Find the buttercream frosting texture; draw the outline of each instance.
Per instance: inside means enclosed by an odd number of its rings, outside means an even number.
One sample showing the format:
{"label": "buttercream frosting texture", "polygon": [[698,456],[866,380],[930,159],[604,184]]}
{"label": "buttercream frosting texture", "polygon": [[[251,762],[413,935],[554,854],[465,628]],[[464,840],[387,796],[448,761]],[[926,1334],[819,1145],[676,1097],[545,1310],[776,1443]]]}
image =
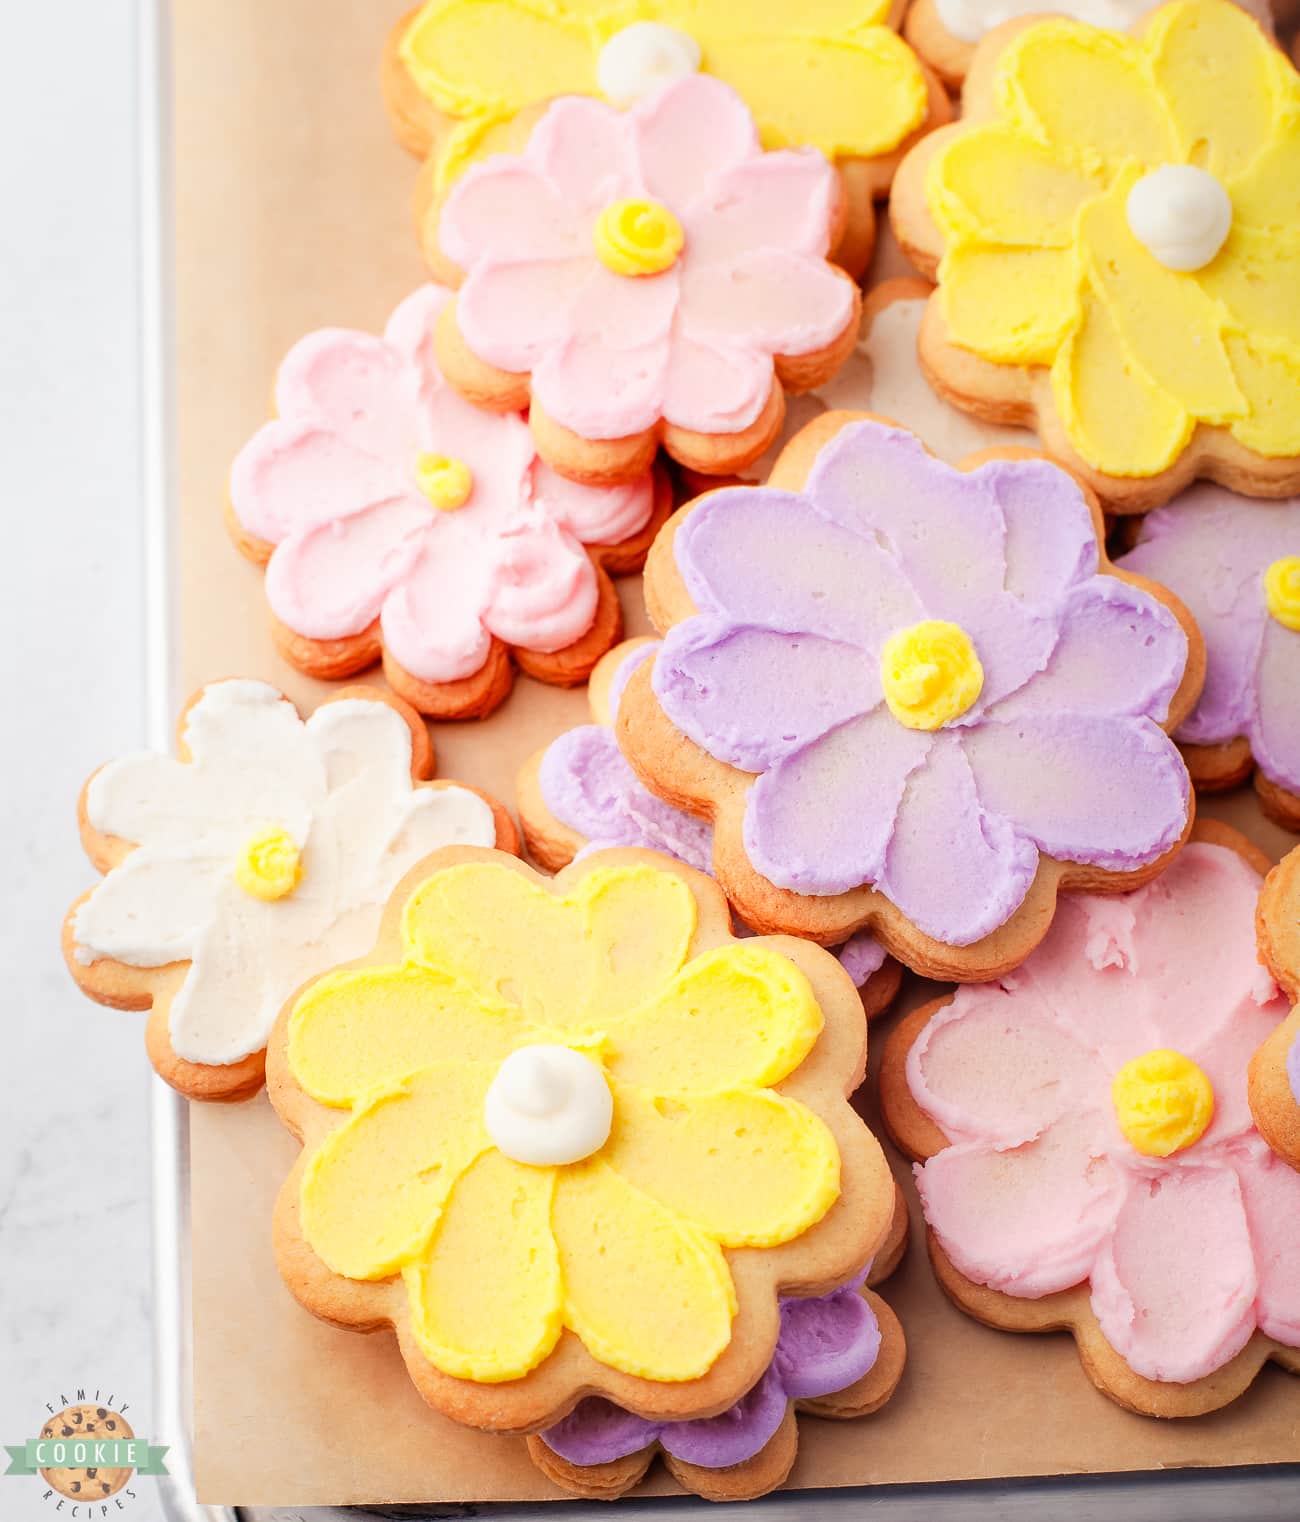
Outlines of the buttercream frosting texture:
{"label": "buttercream frosting texture", "polygon": [[[624,438],[666,421],[703,434],[740,432],[758,419],[774,387],[774,356],[810,354],[828,347],[855,317],[853,283],[827,263],[839,194],[839,181],[824,156],[812,148],[763,152],[753,120],[738,94],[707,75],[689,75],[663,87],[624,113],[596,100],[574,97],[554,101],[534,128],[522,156],[501,155],[473,166],[457,181],[441,210],[437,233],[441,250],[466,273],[455,307],[460,333],[473,353],[504,372],[531,372],[533,397],[551,418],[588,440]],[[619,274],[598,254],[595,232],[608,208],[626,201],[652,202],[679,223],[685,238],[679,257],[659,274]]]}
{"label": "buttercream frosting texture", "polygon": [[[1227,0],[1175,0],[1149,16],[1136,37],[1048,18],[1015,35],[1000,52],[990,87],[991,115],[951,133],[929,164],[925,193],[943,241],[939,300],[951,339],[994,363],[1048,367],[1052,402],[1075,450],[1090,466],[1119,477],[1150,477],[1176,462],[1200,424],[1227,429],[1239,444],[1270,458],[1300,454],[1300,241],[1295,237],[1300,181],[1300,75],[1255,22]],[[1140,187],[1171,169],[1200,183],[1202,194],[1149,204]],[[1133,222],[1135,186],[1143,210],[1160,216]]]}
{"label": "buttercream frosting texture", "polygon": [[[909,1052],[905,1071],[912,1094],[950,1143],[915,1172],[927,1220],[955,1267],[970,1280],[1016,1296],[1036,1298],[1086,1283],[1103,1335],[1136,1373],[1155,1380],[1187,1383],[1224,1366],[1257,1330],[1290,1346],[1300,1346],[1300,1176],[1272,1154],[1251,1124],[1246,1077],[1249,1057],[1286,1013],[1287,1005],[1255,957],[1254,914],[1261,878],[1234,850],[1193,841],[1158,880],[1126,897],[1081,897],[1063,902],[1047,939],[1018,971],[997,984],[964,987],[928,1022]],[[1213,1118],[1199,1138],[1162,1157],[1135,1149],[1118,1125],[1111,1086],[1126,1064],[1152,1049],[1170,1049],[1198,1068],[1213,1088]]]}
{"label": "buttercream frosting texture", "polygon": [[[757,776],[745,800],[744,845],[751,861],[773,884],[816,896],[873,884],[920,929],[950,944],[970,944],[1004,924],[1025,897],[1042,854],[1122,872],[1150,862],[1177,843],[1186,825],[1190,784],[1176,748],[1159,726],[1184,675],[1188,640],[1174,615],[1151,595],[1099,570],[1098,543],[1088,504],[1072,478],[1044,461],[994,461],[965,473],[932,458],[913,435],[881,424],[859,421],[843,426],[818,456],[801,494],[760,487],[716,491],[697,504],[674,536],[677,566],[698,611],[668,632],[653,670],[653,688],[672,723],[713,756]],[[970,638],[984,674],[977,699],[937,730],[909,728],[884,703],[879,656],[894,633],[928,619],[952,622]]]}
{"label": "buttercream frosting texture", "polygon": [[[492,808],[467,788],[416,788],[411,777],[411,735],[403,718],[383,701],[343,699],[324,704],[305,722],[275,688],[241,679],[208,686],[188,713],[184,733],[188,762],[157,755],[127,756],[109,764],[93,777],[86,794],[87,817],[95,830],[136,844],[79,908],[74,923],[75,954],[84,964],[106,956],[138,968],[191,963],[169,1007],[169,1035],[179,1057],[198,1063],[228,1064],[263,1048],[283,1003],[306,978],[371,948],[387,897],[407,871],[429,853],[451,844],[491,846],[496,834]],[[248,845],[271,834],[294,854],[298,878],[268,897],[239,884],[239,867]]]}
{"label": "buttercream frosting texture", "polygon": [[[304,991],[291,1016],[287,1058],[297,1082],[316,1100],[351,1112],[308,1158],[301,1181],[301,1221],[307,1243],[334,1273],[363,1281],[403,1275],[414,1339],[429,1362],[448,1374],[487,1383],[522,1377],[546,1359],[567,1327],[599,1362],[638,1377],[673,1382],[702,1376],[728,1345],[737,1302],[725,1249],[762,1249],[795,1240],[820,1219],[840,1194],[840,1157],[829,1127],[810,1109],[776,1087],[800,1066],[822,1032],[823,1015],[806,977],[762,942],[726,943],[692,956],[697,904],[684,878],[648,865],[602,865],[598,856],[562,897],[496,861],[471,862],[437,871],[414,890],[402,910],[402,962],[328,974]],[[565,1048],[609,1090],[613,1120],[604,1144],[583,1156],[592,1136],[550,1165],[508,1156],[485,1116],[485,1098],[523,1048]]]}
{"label": "buttercream frosting texture", "polygon": [[554,652],[580,639],[591,626],[597,606],[597,580],[585,544],[616,543],[643,529],[653,510],[654,488],[649,474],[628,485],[602,489],[570,482],[538,459],[525,420],[472,407],[442,379],[433,356],[432,328],[450,293],[428,284],[396,308],[382,337],[341,329],[322,330],[300,341],[284,360],[276,384],[276,418],[264,426],[241,452],[232,469],[230,502],[244,531],[274,547],[265,581],[272,612],[294,633],[317,641],[359,636],[378,620],[387,650],[406,671],[424,682],[447,682],[476,674],[488,659],[492,638],[534,652]]}
{"label": "buttercream frosting texture", "polygon": [[[581,725],[556,738],[546,749],[539,769],[539,783],[546,806],[559,822],[587,838],[579,856],[607,847],[630,846],[660,851],[712,876],[712,825],[655,797],[640,781],[620,751],[608,724]],[[885,961],[884,949],[869,932],[858,932],[836,951],[837,957],[860,988]],[[614,712],[631,673],[656,652],[658,642],[650,642],[634,647],[621,662],[611,684],[609,703]]]}
{"label": "buttercream frosting texture", "polygon": [[1265,586],[1268,569],[1286,555],[1300,553],[1300,498],[1268,501],[1246,499],[1216,485],[1201,483],[1142,520],[1138,545],[1118,563],[1168,586],[1187,605],[1204,637],[1207,660],[1205,684],[1196,706],[1176,732],[1176,739],[1197,745],[1220,745],[1245,736],[1258,767],[1271,782],[1300,794],[1300,634],[1270,614]]}
{"label": "buttercream frosting texture", "polygon": [[773,1438],[793,1399],[811,1399],[840,1392],[864,1377],[875,1365],[881,1346],[880,1326],[873,1311],[857,1290],[860,1279],[824,1297],[782,1300],[780,1335],[772,1364],[748,1395],[716,1417],[665,1423],[638,1418],[599,1396],[583,1399],[570,1415],[541,1434],[554,1452],[573,1464],[587,1466],[613,1462],[658,1443],[669,1455],[704,1468],[722,1468],[751,1459]]}

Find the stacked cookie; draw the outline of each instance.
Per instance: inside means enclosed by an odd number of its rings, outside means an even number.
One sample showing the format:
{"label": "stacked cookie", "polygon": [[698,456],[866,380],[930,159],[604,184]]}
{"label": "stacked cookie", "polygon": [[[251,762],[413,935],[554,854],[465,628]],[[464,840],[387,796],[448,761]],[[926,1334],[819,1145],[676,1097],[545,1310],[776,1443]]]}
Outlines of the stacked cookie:
{"label": "stacked cookie", "polygon": [[[1202,1415],[1237,1397],[1269,1360],[1300,1371],[1300,1064],[1295,853],[1279,866],[1238,833],[1196,819],[1197,798],[1249,780],[1271,821],[1300,830],[1300,81],[1262,13],[1221,0],[1066,6],[840,3],[800,21],[705,0],[533,5],[431,0],[393,26],[382,78],[397,136],[418,156],[417,241],[431,276],[375,334],[334,327],[301,339],[278,370],[273,415],[235,455],[224,512],[237,549],[260,566],[276,650],[301,674],[337,683],[379,667],[384,684],[340,688],[310,713],[255,678],[210,682],[182,713],[178,754],[112,761],[88,782],[79,809],[88,855],[106,875],[65,921],[68,966],[92,998],[150,1012],[146,1044],[157,1073],[193,1100],[245,1100],[262,1089],[303,1149],[281,1192],[273,1229],[279,1271],[299,1304],[340,1328],[390,1327],[419,1394],[451,1421],[522,1444],[543,1476],[580,1496],[622,1496],[660,1459],[679,1484],[713,1500],[757,1496],[790,1476],[802,1417],[865,1418],[904,1377],[903,1328],[876,1289],[904,1255],[908,1208],[853,1098],[866,1079],[867,1021],[886,1016],[905,975],[945,982],[892,1025],[878,1088],[886,1127],[914,1170],[933,1275],[964,1311],[1006,1330],[1070,1329],[1092,1380],[1138,1414]],[[589,723],[561,706],[506,804],[464,780],[436,780],[429,720],[488,720],[509,752],[515,679],[588,690]],[[623,639],[642,604],[656,637]]]}

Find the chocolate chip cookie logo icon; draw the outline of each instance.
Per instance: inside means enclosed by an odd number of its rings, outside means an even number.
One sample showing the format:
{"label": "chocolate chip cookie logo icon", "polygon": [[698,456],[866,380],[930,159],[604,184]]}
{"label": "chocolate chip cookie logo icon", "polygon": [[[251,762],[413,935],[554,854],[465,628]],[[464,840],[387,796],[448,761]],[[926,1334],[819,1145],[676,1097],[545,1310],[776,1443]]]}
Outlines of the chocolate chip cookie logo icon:
{"label": "chocolate chip cookie logo icon", "polygon": [[45,1404],[47,1415],[37,1436],[18,1446],[4,1445],[10,1461],[4,1475],[39,1476],[46,1486],[43,1499],[53,1502],[56,1510],[77,1521],[113,1516],[125,1510],[136,1494],[131,1477],[165,1475],[166,1446],[153,1446],[137,1437],[126,1415],[130,1405],[113,1394],[77,1389],[71,1402],[65,1394]]}

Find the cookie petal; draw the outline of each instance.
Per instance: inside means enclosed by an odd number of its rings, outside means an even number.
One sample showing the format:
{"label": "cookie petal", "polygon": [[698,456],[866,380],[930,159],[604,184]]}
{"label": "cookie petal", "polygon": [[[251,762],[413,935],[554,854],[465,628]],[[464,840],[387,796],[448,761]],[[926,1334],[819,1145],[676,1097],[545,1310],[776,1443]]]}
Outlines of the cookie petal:
{"label": "cookie petal", "polygon": [[473,1160],[490,1146],[483,1122],[483,1100],[495,1070],[489,1066],[439,1062],[377,1092],[322,1143],[307,1164],[301,1183],[302,1231],[307,1242],[331,1271],[360,1281],[382,1279],[398,1271],[423,1251],[457,1180]]}
{"label": "cookie petal", "polygon": [[593,260],[585,256],[572,258],[481,262],[472,267],[457,296],[457,321],[468,346],[480,357],[500,369],[517,374],[534,369],[551,352],[568,340],[574,304],[591,273]]}
{"label": "cookie petal", "polygon": [[698,340],[756,348],[768,354],[802,355],[825,349],[851,324],[854,314],[856,294],[853,282],[821,260],[801,253],[759,248],[722,264],[688,268],[682,273],[680,321],[685,335]]}
{"label": "cookie petal", "polygon": [[668,1382],[702,1377],[728,1345],[737,1301],[722,1249],[699,1230],[636,1189],[603,1161],[591,1159],[559,1173],[551,1215],[565,1293],[565,1321],[598,1361],[635,1376]]}
{"label": "cookie petal", "polygon": [[1163,1171],[1156,1180],[1140,1175],[1130,1179],[1109,1240],[1103,1243],[1092,1271],[1091,1305],[1106,1338],[1137,1374],[1149,1379],[1184,1381],[1198,1377],[1206,1367],[1219,1368],[1244,1346],[1254,1330],[1257,1283],[1251,1239],[1238,1179],[1231,1168],[1183,1166]]}
{"label": "cookie petal", "polygon": [[77,911],[74,932],[77,946],[87,952],[87,961],[109,956],[134,966],[157,967],[192,956],[197,939],[196,929],[210,920],[231,865],[227,859],[166,856],[160,850],[136,849],[100,883]]}
{"label": "cookie petal", "polygon": [[914,1170],[925,1218],[958,1271],[977,1284],[1032,1299],[1072,1287],[1087,1277],[1118,1206],[1120,1185],[1111,1163],[1095,1149],[1096,1116],[1077,1115],[1064,1117],[1033,1140],[1007,1150],[980,1141],[949,1147]]}
{"label": "cookie petal", "polygon": [[822,1120],[799,1103],[766,1089],[731,1089],[711,1094],[652,1092],[620,1085],[616,1091],[614,1133],[601,1156],[630,1183],[679,1217],[692,1222],[723,1247],[768,1247],[794,1239],[820,1219],[839,1195],[840,1165],[835,1142]]}
{"label": "cookie petal", "polygon": [[667,337],[642,348],[631,348],[591,335],[549,350],[533,369],[533,397],[556,422],[590,440],[623,438],[653,427],[664,412],[672,347]]}
{"label": "cookie petal", "polygon": [[1079,307],[1079,261],[1074,249],[1007,249],[955,246],[944,254],[939,273],[941,309],[953,342],[994,361],[1025,365],[1050,364],[1078,318]]}
{"label": "cookie petal", "polygon": [[295,1003],[288,1030],[288,1059],[299,1085],[322,1105],[348,1105],[375,1085],[400,1081],[417,1070],[441,1061],[498,1065],[508,1053],[538,1035],[514,1008],[480,999],[446,975],[418,965],[406,965],[331,972],[313,982]]}
{"label": "cookie petal", "polygon": [[316,425],[336,439],[378,459],[395,463],[410,445],[418,404],[420,373],[383,339],[367,333],[329,328],[306,336],[289,351],[276,378],[275,409],[283,419]]}
{"label": "cookie petal", "polygon": [[741,1085],[767,1086],[779,1082],[797,1068],[814,1045],[824,1021],[806,977],[789,961],[759,942],[722,945],[692,959],[657,995],[629,1013],[608,1033],[605,1058],[612,1078],[621,1085],[662,1093],[711,1093]]}
{"label": "cookie petal", "polygon": [[667,715],[677,727],[716,757],[750,772],[765,770],[851,719],[868,711],[881,701],[878,666],[856,646],[806,634],[794,637],[766,629],[739,627],[700,615],[669,631],[658,655],[653,676],[654,689]]}
{"label": "cookie petal", "polygon": [[573,644],[591,628],[599,604],[596,573],[588,555],[570,533],[537,511],[521,517],[501,545],[489,602],[482,617],[488,631],[507,643],[530,651],[553,652]]}
{"label": "cookie petal", "polygon": [[575,209],[542,168],[529,159],[503,157],[470,167],[459,179],[442,206],[438,224],[438,239],[441,251],[464,271],[485,263],[509,266],[519,259],[534,265],[541,261],[565,261],[590,252],[581,238],[580,222]]}
{"label": "cookie petal", "polygon": [[414,1336],[423,1353],[440,1371],[486,1384],[520,1378],[547,1358],[561,1335],[563,1295],[558,1252],[549,1222],[556,1170],[519,1165],[494,1149],[484,1153],[458,1179],[425,1252],[405,1270]]}
{"label": "cookie petal", "polygon": [[490,590],[491,566],[480,545],[468,550],[461,530],[454,526],[420,537],[417,556],[403,567],[382,603],[381,622],[386,649],[402,668],[418,679],[433,683],[452,681],[480,672],[490,653],[490,635],[483,621]]}
{"label": "cookie petal", "polygon": [[746,428],[758,418],[772,391],[774,368],[771,357],[752,348],[697,340],[677,331],[672,340],[666,374],[663,407],[664,418],[677,427],[696,432],[728,432]]}
{"label": "cookie petal", "polygon": [[759,154],[757,130],[745,104],[733,89],[705,73],[686,77],[638,109],[631,118],[631,135],[642,184],[649,194],[662,202],[680,218],[686,221],[700,197],[713,194],[716,181],[725,172]]}
{"label": "cookie petal", "polygon": [[828,254],[831,217],[838,191],[834,172],[821,156],[804,152],[783,152],[745,160],[726,169],[716,178],[707,195],[695,203],[686,227],[691,269],[697,272],[710,265],[728,265],[756,248],[779,249],[820,259]]}

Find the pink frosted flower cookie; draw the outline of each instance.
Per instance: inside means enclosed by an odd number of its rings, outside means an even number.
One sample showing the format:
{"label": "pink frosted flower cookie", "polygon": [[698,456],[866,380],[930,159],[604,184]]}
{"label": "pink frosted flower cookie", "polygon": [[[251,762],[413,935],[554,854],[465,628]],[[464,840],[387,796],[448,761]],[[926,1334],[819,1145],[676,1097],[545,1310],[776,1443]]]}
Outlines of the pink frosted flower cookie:
{"label": "pink frosted flower cookie", "polygon": [[1186,769],[1168,733],[1184,719],[1201,687],[1203,654],[1195,624],[1166,589],[1113,568],[1104,555],[1097,504],[1065,471],[1024,453],[954,468],[932,457],[913,434],[861,414],[827,413],[790,442],[765,487],[731,487],[707,494],[678,514],[659,537],[646,566],[647,608],[666,638],[652,665],[633,673],[618,709],[619,744],[646,785],[663,799],[712,820],[714,870],[741,918],[761,930],[805,934],[830,944],[868,927],[892,955],[925,975],[979,982],[1014,968],[1046,933],[1059,890],[1122,891],[1154,876],[1174,857],[1192,824],[1192,797]]}
{"label": "pink frosted flower cookie", "polygon": [[1204,482],[1142,520],[1135,548],[1117,563],[1169,586],[1191,610],[1206,641],[1206,683],[1196,707],[1175,734],[1197,787],[1209,791],[1232,787],[1255,771],[1255,785],[1265,812],[1283,826],[1300,831],[1300,497],[1273,503],[1247,499]]}
{"label": "pink frosted flower cookie", "polygon": [[1269,1358],[1300,1374],[1300,1176],[1271,1153],[1251,1121],[1246,1076],[1248,1056],[1287,1012],[1272,979],[1256,960],[1254,915],[1265,859],[1236,831],[1204,825],[1163,877],[1123,898],[1080,897],[1063,905],[1047,939],[1018,971],[998,984],[964,988],[909,1015],[890,1039],[881,1081],[884,1111],[891,1133],[913,1159],[937,1277],[956,1303],[984,1323],[1012,1331],[1068,1328],[1097,1387],[1132,1411],[1166,1417],[1199,1415],[1242,1395]]}
{"label": "pink frosted flower cookie", "polygon": [[443,381],[433,356],[432,331],[450,293],[431,284],[411,295],[393,314],[382,337],[335,328],[311,334],[290,351],[276,379],[276,416],[243,448],[232,469],[228,521],[236,544],[249,558],[267,565],[266,586],[277,644],[290,663],[312,676],[339,679],[382,660],[389,683],[415,708],[437,718],[482,717],[509,695],[513,664],[544,681],[566,686],[585,680],[595,662],[621,635],[621,614],[610,576],[639,569],[654,533],[671,508],[667,478],[648,468],[616,487],[588,487],[566,480],[539,459],[524,419],[475,409]]}
{"label": "pink frosted flower cookie", "polygon": [[781,426],[785,391],[804,391],[830,378],[853,349],[860,302],[855,282],[828,261],[844,211],[839,181],[827,159],[813,148],[763,152],[753,118],[736,92],[713,77],[691,74],[666,85],[623,112],[588,97],[559,98],[540,117],[521,155],[498,155],[469,168],[437,207],[435,272],[461,288],[438,324],[438,359],[449,380],[475,403],[501,409],[527,408],[540,454],[573,480],[624,482],[646,470],[659,444],[682,464],[715,476],[739,469],[763,452]]}
{"label": "pink frosted flower cookie", "polygon": [[[591,851],[626,845],[660,851],[705,873],[712,872],[712,830],[708,823],[659,799],[642,784],[615,742],[613,726],[620,696],[633,672],[659,648],[654,640],[638,639],[624,642],[606,655],[593,673],[587,692],[594,722],[569,729],[528,759],[516,780],[516,797],[529,856],[553,872]],[[861,931],[835,950],[839,960],[858,987],[868,1019],[886,1010],[898,990],[902,969],[869,932]]]}

